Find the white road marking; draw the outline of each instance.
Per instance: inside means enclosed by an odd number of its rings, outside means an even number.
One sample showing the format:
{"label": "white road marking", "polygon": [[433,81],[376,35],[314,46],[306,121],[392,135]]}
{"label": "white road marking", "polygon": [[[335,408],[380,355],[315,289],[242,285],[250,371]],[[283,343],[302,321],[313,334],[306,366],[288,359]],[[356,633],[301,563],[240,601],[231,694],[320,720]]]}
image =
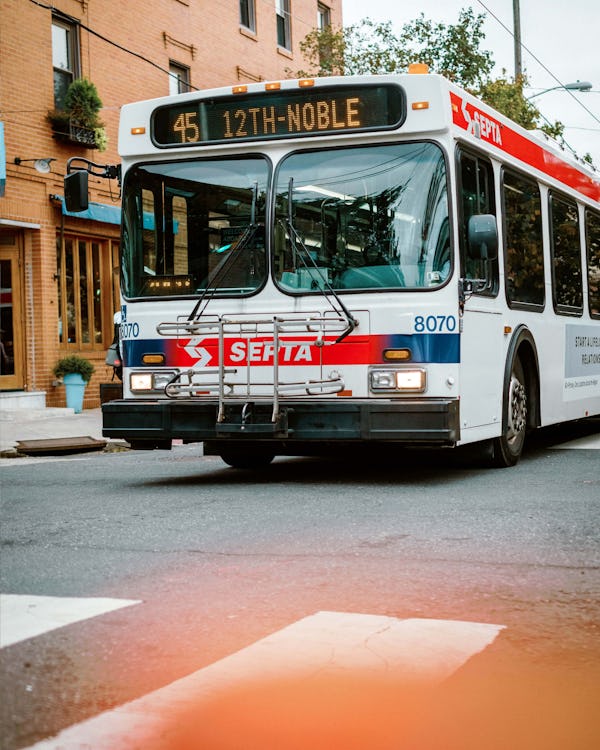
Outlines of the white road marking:
{"label": "white road marking", "polygon": [[130,600],[106,598],[70,598],[59,597],[0,594],[0,649],[5,647],[67,625],[125,607],[140,603],[139,600]]}
{"label": "white road marking", "polygon": [[148,695],[66,729],[55,737],[33,745],[29,750],[78,750],[89,747],[95,750],[132,750],[148,746],[169,731],[169,723],[173,721],[170,711],[197,708],[205,701],[252,679],[265,681],[289,678],[307,678],[317,675],[338,675],[360,669],[360,674],[372,677],[397,676],[420,683],[435,684],[447,678],[469,659],[492,643],[504,626],[469,622],[421,619],[399,619],[391,617],[350,613],[318,612],[258,641],[250,646]]}
{"label": "white road marking", "polygon": [[596,434],[576,439],[560,444],[551,446],[555,449],[600,449],[600,434]]}
{"label": "white road marking", "polygon": [[22,457],[14,458],[0,458],[0,468],[15,466],[19,466],[22,467],[27,465],[53,462],[54,463],[70,461],[68,462],[81,461],[90,461],[91,455],[89,454],[85,456],[78,456],[76,457],[72,455],[67,457],[51,456]]}

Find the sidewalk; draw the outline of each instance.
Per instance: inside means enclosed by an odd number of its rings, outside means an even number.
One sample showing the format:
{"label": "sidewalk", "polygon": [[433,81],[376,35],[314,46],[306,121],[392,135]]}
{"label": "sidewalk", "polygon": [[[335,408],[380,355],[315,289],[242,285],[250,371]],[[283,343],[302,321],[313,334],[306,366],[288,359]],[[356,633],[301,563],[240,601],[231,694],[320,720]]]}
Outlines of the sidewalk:
{"label": "sidewalk", "polygon": [[0,454],[9,451],[14,450],[18,441],[31,440],[80,437],[89,437],[100,440],[104,439],[102,435],[102,415],[101,408],[86,410],[76,415],[72,409],[64,408],[45,408],[43,409],[28,409],[0,410]]}

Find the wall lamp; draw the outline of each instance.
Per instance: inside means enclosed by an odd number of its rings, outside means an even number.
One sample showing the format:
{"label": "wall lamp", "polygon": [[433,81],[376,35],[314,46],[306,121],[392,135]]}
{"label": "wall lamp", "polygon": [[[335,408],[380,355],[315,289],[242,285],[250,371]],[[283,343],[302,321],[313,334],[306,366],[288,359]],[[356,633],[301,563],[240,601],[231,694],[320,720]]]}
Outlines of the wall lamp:
{"label": "wall lamp", "polygon": [[33,165],[36,170],[41,173],[49,173],[51,169],[50,163],[56,160],[55,158],[23,159],[15,156],[14,162],[17,166],[25,162],[33,162]]}
{"label": "wall lamp", "polygon": [[527,101],[546,93],[557,90],[571,90],[585,92],[592,90],[592,83],[587,81],[577,81],[549,88],[536,93],[526,99]]}

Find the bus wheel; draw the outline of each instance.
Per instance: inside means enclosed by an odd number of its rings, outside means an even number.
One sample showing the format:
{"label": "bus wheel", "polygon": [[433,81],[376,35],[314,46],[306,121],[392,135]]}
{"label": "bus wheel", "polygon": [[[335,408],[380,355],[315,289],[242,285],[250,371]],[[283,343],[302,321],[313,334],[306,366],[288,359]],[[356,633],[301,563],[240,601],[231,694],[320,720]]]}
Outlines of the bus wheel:
{"label": "bus wheel", "polygon": [[239,450],[221,451],[220,456],[225,463],[234,468],[241,469],[259,469],[267,466],[274,460],[274,454],[266,451],[249,450]]}
{"label": "bus wheel", "polygon": [[493,449],[493,455],[492,462],[494,466],[502,468],[513,466],[520,460],[525,440],[527,424],[528,396],[524,370],[519,357],[514,357],[509,380],[503,399],[505,413],[503,419],[503,430],[502,435],[492,441]]}

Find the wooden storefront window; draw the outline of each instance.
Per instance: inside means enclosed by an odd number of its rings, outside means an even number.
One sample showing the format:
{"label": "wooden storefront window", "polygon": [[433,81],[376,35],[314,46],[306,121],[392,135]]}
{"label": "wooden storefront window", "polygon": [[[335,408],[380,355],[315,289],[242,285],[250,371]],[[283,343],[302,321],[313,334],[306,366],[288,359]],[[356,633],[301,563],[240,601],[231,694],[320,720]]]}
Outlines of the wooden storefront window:
{"label": "wooden storefront window", "polygon": [[84,350],[105,349],[113,339],[113,312],[119,308],[118,289],[118,273],[113,272],[118,263],[118,242],[112,240],[66,235],[61,244],[59,237],[58,252],[59,344],[66,349]]}

